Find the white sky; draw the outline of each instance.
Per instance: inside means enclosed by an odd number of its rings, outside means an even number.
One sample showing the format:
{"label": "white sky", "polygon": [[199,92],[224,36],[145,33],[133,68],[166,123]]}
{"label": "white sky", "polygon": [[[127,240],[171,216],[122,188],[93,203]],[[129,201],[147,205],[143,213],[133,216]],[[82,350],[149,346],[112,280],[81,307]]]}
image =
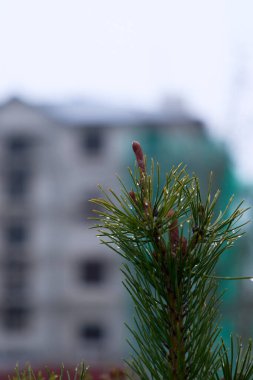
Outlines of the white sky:
{"label": "white sky", "polygon": [[236,161],[238,173],[242,179],[253,181],[252,137],[253,113],[253,87],[252,83],[253,63],[253,0],[71,0],[0,0],[0,99],[17,94],[27,96],[36,101],[51,100],[55,102],[59,100],[89,96],[114,102],[149,108],[157,107],[165,95],[174,95],[182,97],[190,109],[196,111],[196,115],[204,118],[208,123],[212,132],[229,143]]}

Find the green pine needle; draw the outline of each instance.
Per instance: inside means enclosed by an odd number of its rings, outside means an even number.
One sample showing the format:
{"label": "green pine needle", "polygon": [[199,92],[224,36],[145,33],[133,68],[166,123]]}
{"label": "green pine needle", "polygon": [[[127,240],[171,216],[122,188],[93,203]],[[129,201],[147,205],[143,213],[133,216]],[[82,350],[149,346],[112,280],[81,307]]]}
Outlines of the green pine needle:
{"label": "green pine needle", "polygon": [[125,278],[124,285],[130,294],[135,306],[134,326],[129,327],[134,343],[129,341],[133,354],[129,365],[142,380],[156,379],[191,380],[215,380],[222,369],[224,379],[251,379],[253,368],[251,357],[251,344],[241,360],[242,355],[239,350],[238,369],[247,377],[227,377],[229,362],[224,343],[219,342],[218,310],[221,298],[217,290],[219,280],[233,278],[215,276],[215,269],[220,258],[236,241],[243,234],[241,230],[245,223],[241,221],[246,210],[242,208],[242,202],[232,211],[232,197],[224,211],[217,212],[219,190],[212,197],[211,178],[209,182],[207,196],[203,199],[198,179],[195,175],[190,176],[182,165],[173,168],[167,173],[165,183],[161,185],[160,167],[151,160],[151,171],[147,172],[147,162],[138,143],[134,141],[133,146],[137,162],[134,170],[129,169],[131,184],[129,188],[119,179],[122,191],[118,195],[110,188],[107,192],[100,186],[103,198],[90,200],[99,207],[95,212],[96,227],[101,242],[112,249],[124,259],[122,270]]}

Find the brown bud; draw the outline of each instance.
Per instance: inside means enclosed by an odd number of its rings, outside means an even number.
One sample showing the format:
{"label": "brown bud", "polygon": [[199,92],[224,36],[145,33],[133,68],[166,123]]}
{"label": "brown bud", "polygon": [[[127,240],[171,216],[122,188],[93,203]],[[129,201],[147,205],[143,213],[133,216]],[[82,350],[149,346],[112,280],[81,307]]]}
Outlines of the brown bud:
{"label": "brown bud", "polygon": [[181,237],[183,238],[180,238],[180,244],[182,252],[182,255],[185,256],[187,252],[187,239],[185,237]]}
{"label": "brown bud", "polygon": [[167,214],[167,218],[168,217],[170,218],[174,216],[175,212],[173,209],[170,209]]}
{"label": "brown bud", "polygon": [[153,254],[153,258],[154,256],[155,261],[158,261],[158,253],[154,251]]}
{"label": "brown bud", "polygon": [[[179,237],[178,219],[174,219],[172,223],[170,224],[169,229],[169,236],[171,248],[171,251],[174,256],[176,255],[177,248],[180,247],[182,251],[182,255],[185,256],[187,251],[187,239],[184,237]],[[171,218],[174,216],[175,212],[172,208],[168,213],[167,215],[170,219]]]}
{"label": "brown bud", "polygon": [[146,169],[145,166],[145,162],[143,152],[140,143],[136,141],[133,141],[132,146],[133,150],[135,154],[138,166],[143,173],[145,173]]}
{"label": "brown bud", "polygon": [[110,379],[113,380],[124,380],[125,378],[125,374],[123,370],[118,368],[116,368],[112,369],[109,373]]}
{"label": "brown bud", "polygon": [[[176,219],[170,224],[169,229],[169,237],[170,241],[171,249],[172,254],[175,255],[180,241],[179,237],[178,220]],[[173,217],[175,213],[174,210],[170,209],[167,215],[169,218]]]}
{"label": "brown bud", "polygon": [[129,193],[130,196],[134,202],[135,203],[137,203],[136,196],[135,192],[134,192],[132,189]]}

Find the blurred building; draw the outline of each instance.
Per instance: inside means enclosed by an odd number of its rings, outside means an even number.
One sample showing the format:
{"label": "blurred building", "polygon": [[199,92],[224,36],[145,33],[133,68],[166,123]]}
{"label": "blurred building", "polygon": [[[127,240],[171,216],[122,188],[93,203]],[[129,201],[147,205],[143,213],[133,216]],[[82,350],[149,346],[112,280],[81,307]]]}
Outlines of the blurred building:
{"label": "blurred building", "polygon": [[111,117],[99,119],[102,109],[94,121],[94,113],[79,116],[76,110],[72,111],[72,117],[68,117],[66,108],[58,115],[58,109],[28,105],[15,98],[0,107],[0,301],[0,366],[8,366],[12,369],[16,362],[47,363],[74,363],[83,359],[90,363],[119,362],[122,358],[122,348],[124,340],[122,333],[123,324],[122,289],[120,282],[119,262],[111,253],[106,254],[96,238],[96,231],[88,229],[91,225],[87,219],[91,214],[92,205],[87,200],[97,195],[97,182],[110,185],[114,180],[114,174],[119,168],[119,160],[115,159],[122,133],[115,123],[110,124]]}
{"label": "blurred building", "polygon": [[[90,364],[113,364],[121,362],[126,353],[124,321],[127,310],[125,293],[121,284],[120,260],[96,240],[96,231],[90,229],[92,222],[87,219],[92,213],[93,205],[87,200],[98,195],[97,184],[117,189],[116,173],[124,177],[127,165],[134,163],[131,148],[131,139],[140,139],[146,152],[160,160],[163,169],[183,161],[205,181],[210,169],[216,172],[215,185],[226,186],[225,195],[234,191],[235,185],[231,179],[231,166],[223,147],[215,145],[207,135],[203,124],[173,105],[170,113],[157,115],[112,108],[92,102],[53,106],[40,106],[28,104],[17,99],[12,99],[0,107],[0,367],[13,368],[16,362],[30,361],[35,366],[42,363],[55,364],[71,364],[84,360]],[[232,298],[237,297],[234,291]]]}

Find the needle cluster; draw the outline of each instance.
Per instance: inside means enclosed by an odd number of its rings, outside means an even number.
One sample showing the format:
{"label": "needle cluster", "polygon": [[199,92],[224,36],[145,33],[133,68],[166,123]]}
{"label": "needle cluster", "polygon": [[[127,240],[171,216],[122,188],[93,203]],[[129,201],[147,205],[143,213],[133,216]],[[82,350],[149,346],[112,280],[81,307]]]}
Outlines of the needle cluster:
{"label": "needle cluster", "polygon": [[[219,278],[215,276],[215,269],[221,255],[228,250],[242,234],[240,220],[245,211],[240,204],[231,212],[232,198],[224,211],[216,211],[219,190],[211,197],[211,179],[209,184],[206,198],[202,199],[198,178],[187,173],[185,168],[180,165],[167,173],[165,183],[161,184],[159,165],[151,161],[151,170],[147,171],[147,162],[139,142],[133,142],[132,146],[137,162],[134,171],[129,169],[132,184],[129,190],[119,178],[122,188],[120,194],[116,194],[111,188],[107,191],[100,187],[104,198],[91,200],[100,207],[96,212],[98,235],[102,244],[106,245],[123,257],[122,271],[124,275],[124,284],[133,299],[135,310],[134,325],[129,327],[135,342],[128,342],[132,348],[132,360],[128,363],[141,380],[155,379],[184,380],[253,379],[253,370],[251,342],[243,355],[242,349],[236,351],[232,341],[233,357],[229,357],[229,351],[220,339],[220,328],[218,324],[218,313],[221,296],[217,291]],[[233,365],[237,357],[235,374]]]}

